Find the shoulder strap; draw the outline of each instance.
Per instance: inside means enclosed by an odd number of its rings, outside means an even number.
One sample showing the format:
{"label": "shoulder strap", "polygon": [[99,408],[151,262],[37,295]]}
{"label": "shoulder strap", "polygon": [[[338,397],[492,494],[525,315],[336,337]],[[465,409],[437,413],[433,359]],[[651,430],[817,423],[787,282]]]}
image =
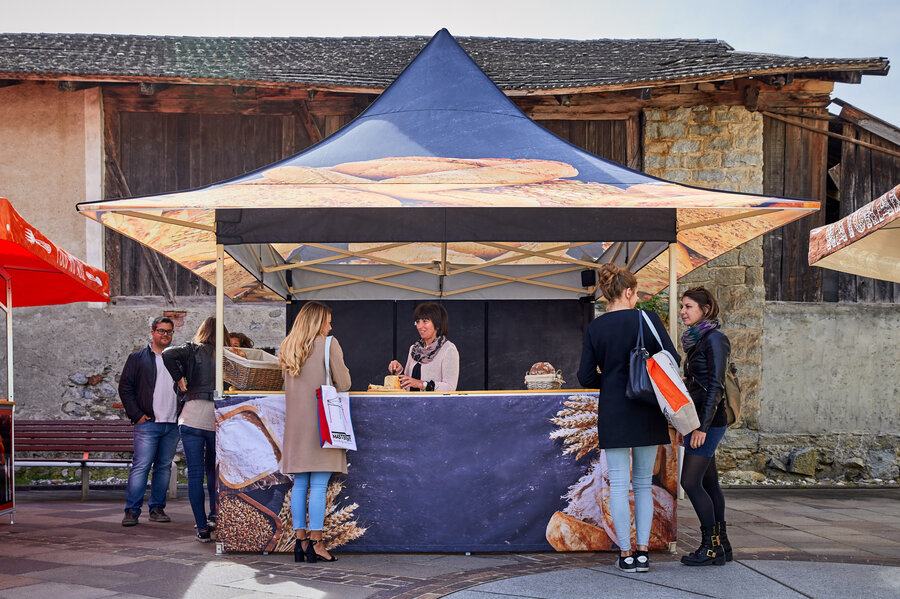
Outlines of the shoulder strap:
{"label": "shoulder strap", "polygon": [[649,328],[658,343],[661,350],[665,349],[657,332],[651,320],[647,314],[644,310],[639,310],[645,321],[646,321]]}
{"label": "shoulder strap", "polygon": [[330,357],[330,347],[333,337],[329,335],[325,340],[325,359],[326,381],[327,386],[331,386],[330,369],[330,365],[329,361]]}

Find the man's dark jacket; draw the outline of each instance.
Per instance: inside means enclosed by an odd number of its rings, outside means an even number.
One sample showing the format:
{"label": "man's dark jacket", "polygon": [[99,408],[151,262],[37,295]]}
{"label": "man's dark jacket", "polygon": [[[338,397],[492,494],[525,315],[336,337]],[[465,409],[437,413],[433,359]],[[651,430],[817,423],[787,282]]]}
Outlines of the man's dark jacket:
{"label": "man's dark jacket", "polygon": [[157,375],[155,355],[149,345],[144,348],[129,355],[121,374],[118,390],[121,401],[130,420],[134,424],[145,415],[152,421],[156,420],[153,409],[153,395]]}

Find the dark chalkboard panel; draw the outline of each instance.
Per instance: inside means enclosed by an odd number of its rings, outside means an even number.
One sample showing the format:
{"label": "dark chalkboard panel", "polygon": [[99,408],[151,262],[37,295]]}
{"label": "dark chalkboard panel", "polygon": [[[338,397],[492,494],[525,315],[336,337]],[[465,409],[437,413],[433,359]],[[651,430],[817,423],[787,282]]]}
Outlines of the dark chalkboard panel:
{"label": "dark chalkboard panel", "polygon": [[[525,372],[536,361],[548,361],[562,371],[566,388],[580,388],[576,376],[585,329],[593,317],[593,304],[579,300],[511,301],[444,301],[450,323],[448,338],[460,349],[460,368],[458,390],[506,389],[523,389]],[[352,391],[365,390],[369,384],[381,384],[391,358],[405,363],[409,347],[418,337],[413,322],[414,301],[332,301],[334,335],[340,340],[353,382]],[[288,331],[303,302],[288,303],[287,322]]]}

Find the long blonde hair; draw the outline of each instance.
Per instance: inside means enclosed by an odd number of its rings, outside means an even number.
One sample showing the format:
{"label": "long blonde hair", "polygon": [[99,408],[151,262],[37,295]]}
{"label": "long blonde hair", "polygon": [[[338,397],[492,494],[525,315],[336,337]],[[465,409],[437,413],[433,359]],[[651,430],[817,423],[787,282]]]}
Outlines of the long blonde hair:
{"label": "long blonde hair", "polygon": [[323,303],[309,301],[303,305],[294,321],[290,332],[280,345],[278,362],[282,369],[292,376],[299,376],[303,366],[311,353],[316,337],[325,336],[328,316],[331,315],[331,309]]}

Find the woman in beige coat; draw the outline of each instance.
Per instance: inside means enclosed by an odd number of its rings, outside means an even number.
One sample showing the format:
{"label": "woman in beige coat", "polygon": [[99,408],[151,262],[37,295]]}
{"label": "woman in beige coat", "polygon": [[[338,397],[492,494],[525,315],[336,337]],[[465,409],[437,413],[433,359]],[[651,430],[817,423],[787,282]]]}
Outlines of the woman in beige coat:
{"label": "woman in beige coat", "polygon": [[[286,407],[286,418],[281,467],[282,472],[294,475],[291,505],[295,538],[295,561],[336,561],[321,543],[324,525],[327,484],[333,472],[347,473],[346,451],[342,449],[325,449],[320,446],[316,389],[326,383],[325,360],[326,339],[331,330],[331,310],[324,304],[310,301],[303,305],[295,320],[291,332],[280,345],[279,362],[284,372]],[[350,374],[344,363],[342,349],[336,339],[331,339],[329,356],[331,383],[339,391],[347,391],[351,384]],[[307,490],[308,492],[309,533],[307,537]]]}

